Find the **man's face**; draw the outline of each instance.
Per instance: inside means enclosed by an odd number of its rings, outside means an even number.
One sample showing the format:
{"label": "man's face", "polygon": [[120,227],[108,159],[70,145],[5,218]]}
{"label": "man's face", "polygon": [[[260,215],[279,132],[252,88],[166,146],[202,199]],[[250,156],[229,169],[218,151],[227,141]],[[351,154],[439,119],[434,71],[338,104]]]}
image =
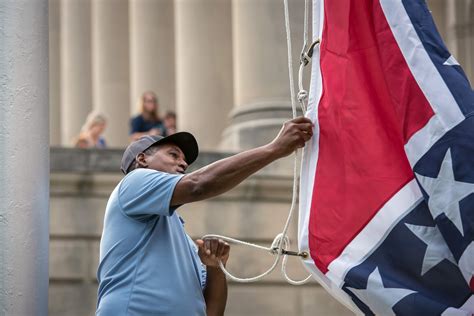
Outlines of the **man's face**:
{"label": "man's face", "polygon": [[167,144],[163,144],[158,147],[157,151],[154,152],[154,154],[146,156],[145,158],[148,168],[173,174],[184,173],[188,166],[185,160],[185,156],[179,147],[171,143]]}

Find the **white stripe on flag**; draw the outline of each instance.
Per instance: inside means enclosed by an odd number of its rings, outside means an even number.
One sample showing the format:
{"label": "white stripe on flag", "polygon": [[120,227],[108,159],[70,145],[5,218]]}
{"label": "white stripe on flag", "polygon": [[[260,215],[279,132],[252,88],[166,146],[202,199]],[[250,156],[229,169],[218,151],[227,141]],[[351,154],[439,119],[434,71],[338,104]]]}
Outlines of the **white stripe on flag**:
{"label": "white stripe on flag", "polygon": [[464,251],[459,260],[458,266],[463,276],[467,282],[468,286],[470,285],[470,282],[473,277],[474,273],[474,242],[471,242],[467,248]]}
{"label": "white stripe on flag", "polygon": [[422,193],[415,179],[413,179],[392,197],[379,211],[354,239],[346,246],[341,255],[330,263],[326,276],[336,284],[342,287],[346,273],[353,267],[359,264],[367,258],[384,240],[394,226],[422,200]]}
{"label": "white stripe on flag", "polygon": [[[319,135],[318,112],[318,108],[322,92],[322,80],[319,62],[320,60],[320,48],[319,45],[314,48],[312,60],[313,60],[311,74],[310,92],[307,113],[304,115],[309,118],[315,125],[312,139],[306,143],[303,153],[302,165],[301,166],[299,215],[298,244],[300,251],[308,251],[309,247],[308,240],[309,218],[311,209],[312,198],[319,150]],[[313,41],[321,37],[322,35],[324,16],[323,0],[313,0]]]}
{"label": "white stripe on flag", "polygon": [[414,77],[434,111],[435,115],[426,126],[413,135],[405,146],[405,149],[412,168],[420,158],[431,148],[434,143],[442,137],[445,133],[458,124],[465,118],[446,84],[424,48],[422,43],[409,17],[401,0],[381,0],[380,4],[397,43]]}

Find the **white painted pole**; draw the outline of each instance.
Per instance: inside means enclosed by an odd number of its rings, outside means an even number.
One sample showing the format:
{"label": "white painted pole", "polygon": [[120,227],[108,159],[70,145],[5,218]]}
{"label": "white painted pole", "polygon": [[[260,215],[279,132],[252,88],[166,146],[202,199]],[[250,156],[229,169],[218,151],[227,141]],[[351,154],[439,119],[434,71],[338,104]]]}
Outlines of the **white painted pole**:
{"label": "white painted pole", "polygon": [[35,315],[48,315],[48,271],[49,197],[48,74],[48,0],[0,0],[0,315],[12,316]]}

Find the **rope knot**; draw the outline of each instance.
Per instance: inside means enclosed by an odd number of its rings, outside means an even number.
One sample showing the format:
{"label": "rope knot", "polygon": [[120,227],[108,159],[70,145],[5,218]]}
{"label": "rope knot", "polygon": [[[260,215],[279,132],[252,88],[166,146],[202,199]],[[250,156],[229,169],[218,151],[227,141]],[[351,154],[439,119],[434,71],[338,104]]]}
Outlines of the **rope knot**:
{"label": "rope knot", "polygon": [[308,97],[308,92],[305,90],[300,90],[297,95],[297,98],[300,103],[303,103]]}
{"label": "rope knot", "polygon": [[280,232],[274,239],[272,243],[270,252],[275,255],[278,254],[282,254],[283,250],[289,245],[289,240],[288,236],[284,235],[281,233]]}

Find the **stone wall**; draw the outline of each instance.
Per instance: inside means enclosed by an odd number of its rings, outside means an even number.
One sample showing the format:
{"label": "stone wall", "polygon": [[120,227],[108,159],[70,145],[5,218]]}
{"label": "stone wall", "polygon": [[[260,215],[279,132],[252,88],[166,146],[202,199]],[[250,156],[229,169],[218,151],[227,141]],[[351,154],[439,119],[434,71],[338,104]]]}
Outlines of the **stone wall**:
{"label": "stone wall", "polygon": [[[96,273],[104,210],[109,195],[122,176],[118,171],[122,150],[108,150],[104,151],[52,148],[51,155],[50,257],[49,315],[93,315],[95,310],[97,286]],[[184,206],[178,211],[185,220],[188,233],[194,238],[210,233],[220,234],[268,245],[283,227],[290,205],[292,186],[292,177],[271,174],[271,166],[221,197]],[[332,298],[315,281],[300,287],[285,284],[278,269],[261,282],[246,284],[229,283],[229,296],[226,315],[348,315],[352,314]],[[228,265],[229,270],[239,276],[253,276],[262,272],[270,266],[273,257],[267,253],[233,245]],[[197,168],[228,155],[226,154],[203,152],[192,168]],[[306,273],[296,258],[290,258],[289,271],[294,278],[303,278]],[[297,228],[296,215],[290,229],[293,245],[296,245],[295,233]]]}

